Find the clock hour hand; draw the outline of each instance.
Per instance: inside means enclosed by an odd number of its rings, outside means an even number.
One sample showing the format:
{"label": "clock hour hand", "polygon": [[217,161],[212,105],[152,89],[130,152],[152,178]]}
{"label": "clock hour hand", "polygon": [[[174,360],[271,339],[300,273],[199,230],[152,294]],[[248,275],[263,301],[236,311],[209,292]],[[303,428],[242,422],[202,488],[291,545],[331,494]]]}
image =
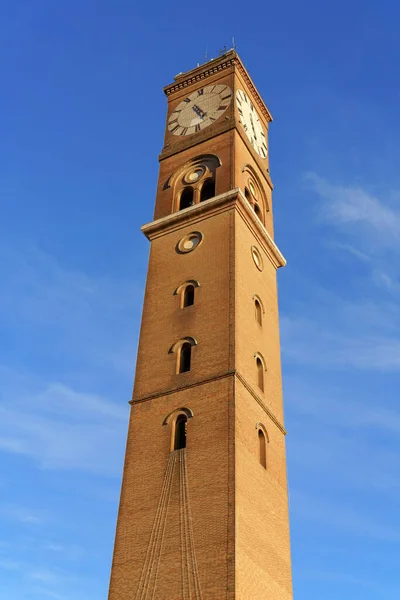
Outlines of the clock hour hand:
{"label": "clock hour hand", "polygon": [[207,113],[200,108],[196,103],[192,108],[192,109],[200,118],[204,119],[207,115]]}

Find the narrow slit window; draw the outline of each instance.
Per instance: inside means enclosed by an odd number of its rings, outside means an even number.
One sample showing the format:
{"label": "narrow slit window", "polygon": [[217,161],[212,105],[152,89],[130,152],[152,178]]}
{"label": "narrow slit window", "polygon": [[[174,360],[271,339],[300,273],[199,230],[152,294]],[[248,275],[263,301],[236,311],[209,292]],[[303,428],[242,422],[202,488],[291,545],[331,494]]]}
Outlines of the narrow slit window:
{"label": "narrow slit window", "polygon": [[260,463],[265,469],[267,468],[266,455],[266,438],[264,432],[260,429],[258,430],[259,450],[259,459]]}
{"label": "narrow slit window", "polygon": [[186,415],[178,415],[175,425],[175,433],[174,446],[174,450],[178,450],[186,448],[187,428],[187,419]]}
{"label": "narrow slit window", "polygon": [[213,179],[207,179],[204,183],[201,189],[200,202],[204,201],[209,199],[215,196],[215,180]]}
{"label": "narrow slit window", "polygon": [[260,391],[264,391],[264,369],[263,364],[260,358],[258,356],[256,360],[257,372],[257,379],[258,387],[262,390]]}
{"label": "narrow slit window", "polygon": [[255,317],[257,322],[261,327],[262,325],[262,308],[260,303],[256,298],[255,300]]}
{"label": "narrow slit window", "polygon": [[190,284],[188,285],[187,285],[184,291],[183,298],[183,307],[193,306],[194,302],[195,289],[194,285]]}
{"label": "narrow slit window", "polygon": [[180,197],[180,201],[179,210],[182,210],[189,207],[193,205],[193,197],[194,195],[193,188],[189,187],[186,187],[182,192]]}
{"label": "narrow slit window", "polygon": [[182,346],[180,351],[179,364],[179,373],[182,373],[190,371],[191,365],[191,345],[189,342],[185,342]]}

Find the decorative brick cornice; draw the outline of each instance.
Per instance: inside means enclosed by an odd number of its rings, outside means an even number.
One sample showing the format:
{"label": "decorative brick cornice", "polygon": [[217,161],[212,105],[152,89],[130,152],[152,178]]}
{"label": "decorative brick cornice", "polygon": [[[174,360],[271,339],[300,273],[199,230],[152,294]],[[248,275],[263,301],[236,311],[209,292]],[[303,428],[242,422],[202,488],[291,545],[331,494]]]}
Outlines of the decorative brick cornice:
{"label": "decorative brick cornice", "polygon": [[268,122],[272,122],[273,118],[270,112],[263,101],[261,96],[258,91],[248,73],[239,57],[236,55],[235,65],[245,81],[250,91],[251,91],[252,97],[255,101],[258,107],[265,117]]}
{"label": "decorative brick cornice", "polygon": [[244,80],[256,104],[268,122],[272,122],[273,118],[270,112],[264,103],[258,91],[238,55],[235,50],[231,50],[223,55],[191,70],[185,73],[180,74],[175,77],[174,83],[167,85],[164,89],[164,93],[169,96],[189,86],[205,79],[219,72],[221,72],[231,67],[236,68]]}
{"label": "decorative brick cornice", "polygon": [[178,230],[188,225],[194,225],[199,221],[230,209],[236,208],[256,236],[273,265],[278,268],[286,265],[286,261],[276,244],[264,226],[251,208],[240,188],[236,188],[208,200],[156,220],[142,226],[141,230],[150,241],[168,232]]}
{"label": "decorative brick cornice", "polygon": [[203,379],[192,383],[186,383],[183,385],[177,386],[164,390],[160,390],[148,395],[140,396],[135,396],[135,393],[132,398],[129,402],[132,405],[139,404],[160,397],[169,395],[202,385],[212,382],[224,379],[231,376],[235,375],[235,371],[229,371],[222,374]]}
{"label": "decorative brick cornice", "polygon": [[236,378],[238,379],[245,388],[253,397],[259,405],[270,418],[282,433],[286,436],[287,432],[284,427],[280,422],[264,403],[260,396],[256,393],[251,385],[247,381],[243,375],[238,371],[235,371]]}
{"label": "decorative brick cornice", "polygon": [[284,427],[273,413],[265,404],[259,395],[254,390],[252,386],[247,381],[243,375],[237,370],[232,370],[225,373],[217,375],[194,382],[165,390],[161,390],[145,396],[137,397],[134,396],[129,402],[132,406],[138,404],[161,397],[185,391],[185,390],[193,388],[231,377],[236,377],[246,389],[253,397],[259,405],[283,434],[286,436],[287,432]]}
{"label": "decorative brick cornice", "polygon": [[213,60],[190,71],[176,76],[175,78],[175,82],[169,85],[164,88],[164,93],[168,96],[184,88],[211,76],[232,66],[233,66],[236,53],[232,51],[222,56]]}

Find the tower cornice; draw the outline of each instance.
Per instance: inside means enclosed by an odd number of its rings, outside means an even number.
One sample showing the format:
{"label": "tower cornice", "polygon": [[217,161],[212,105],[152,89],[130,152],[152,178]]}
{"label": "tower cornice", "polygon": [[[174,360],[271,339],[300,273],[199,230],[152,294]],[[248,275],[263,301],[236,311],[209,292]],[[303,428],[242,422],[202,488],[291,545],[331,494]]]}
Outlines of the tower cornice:
{"label": "tower cornice", "polygon": [[225,70],[231,68],[237,69],[246,83],[259,109],[263,114],[267,122],[271,122],[273,118],[245,67],[235,50],[231,50],[217,58],[216,58],[185,73],[181,73],[175,76],[175,81],[164,87],[164,93],[169,96],[191,85],[208,78],[217,73]]}
{"label": "tower cornice", "polygon": [[233,208],[237,210],[256,236],[273,265],[278,268],[286,265],[286,260],[276,244],[249,204],[240,188],[235,189],[210,199],[201,203],[179,211],[151,222],[142,226],[141,230],[150,241],[168,232],[179,230],[189,224],[193,225],[207,217],[207,218]]}
{"label": "tower cornice", "polygon": [[287,432],[283,424],[268,407],[254,388],[240,372],[236,369],[228,372],[217,375],[184,385],[158,390],[149,395],[146,395],[139,397],[134,396],[128,401],[131,406],[144,403],[159,398],[185,391],[190,388],[194,388],[227,378],[235,377],[252,396],[256,401],[265,413],[269,416],[271,420],[282,433],[286,436]]}

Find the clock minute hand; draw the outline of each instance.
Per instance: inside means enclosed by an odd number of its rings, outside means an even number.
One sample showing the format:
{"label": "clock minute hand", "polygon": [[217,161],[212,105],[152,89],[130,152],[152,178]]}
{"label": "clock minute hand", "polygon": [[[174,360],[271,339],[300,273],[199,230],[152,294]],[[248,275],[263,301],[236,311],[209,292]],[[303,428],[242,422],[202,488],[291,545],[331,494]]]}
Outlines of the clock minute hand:
{"label": "clock minute hand", "polygon": [[250,118],[251,124],[253,131],[255,139],[256,141],[257,139],[257,137],[253,121],[252,115],[250,113]]}

